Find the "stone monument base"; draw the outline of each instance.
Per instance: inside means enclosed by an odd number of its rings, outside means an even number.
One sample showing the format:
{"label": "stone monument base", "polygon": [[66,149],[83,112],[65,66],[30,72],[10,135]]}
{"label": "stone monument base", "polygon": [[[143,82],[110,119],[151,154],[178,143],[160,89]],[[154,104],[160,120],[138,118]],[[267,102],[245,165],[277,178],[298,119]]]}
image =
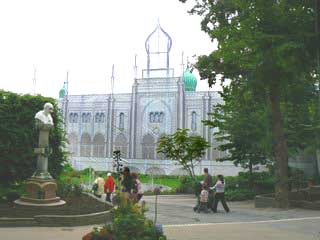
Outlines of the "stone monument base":
{"label": "stone monument base", "polygon": [[15,201],[15,203],[20,205],[39,206],[54,206],[66,204],[64,203],[66,202],[59,199],[61,198],[56,196],[57,186],[56,182],[52,179],[31,178],[27,181],[26,185],[26,189],[27,195]]}

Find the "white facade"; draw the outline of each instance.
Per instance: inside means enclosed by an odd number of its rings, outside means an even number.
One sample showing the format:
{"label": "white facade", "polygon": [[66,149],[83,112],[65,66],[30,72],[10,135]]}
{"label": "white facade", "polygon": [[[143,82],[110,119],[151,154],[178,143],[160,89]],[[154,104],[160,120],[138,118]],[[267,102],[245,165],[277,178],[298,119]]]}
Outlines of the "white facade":
{"label": "white facade", "polygon": [[[129,166],[136,171],[143,173],[182,174],[181,168],[168,160],[163,160],[163,157],[156,153],[156,144],[161,135],[174,133],[179,128],[190,128],[190,133],[200,135],[206,139],[211,145],[196,171],[198,175],[202,173],[202,168],[207,167],[215,174],[236,175],[240,169],[228,162],[220,163],[215,161],[222,153],[215,150],[216,144],[213,137],[213,130],[203,125],[202,120],[207,119],[208,114],[221,99],[217,92],[208,92],[186,91],[185,86],[184,76],[174,77],[173,70],[169,66],[169,54],[172,42],[170,36],[158,25],[155,31],[151,33],[146,42],[146,48],[148,60],[147,69],[143,70],[142,78],[135,78],[131,93],[94,95],[68,95],[60,99],[60,103],[66,122],[66,128],[69,142],[70,160],[73,166],[78,169],[92,167],[98,170],[112,170],[112,154],[114,150],[121,150],[121,156],[129,162]],[[164,35],[166,51],[152,52],[152,39],[155,34]],[[155,68],[155,63],[159,57],[168,61],[162,66]]]}

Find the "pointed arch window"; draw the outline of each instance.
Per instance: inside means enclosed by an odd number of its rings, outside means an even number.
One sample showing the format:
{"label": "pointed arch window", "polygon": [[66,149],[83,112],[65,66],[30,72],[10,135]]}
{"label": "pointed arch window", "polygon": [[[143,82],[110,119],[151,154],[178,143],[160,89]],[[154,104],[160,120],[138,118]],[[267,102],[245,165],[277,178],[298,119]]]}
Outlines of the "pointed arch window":
{"label": "pointed arch window", "polygon": [[156,112],[150,112],[149,115],[149,122],[152,123],[159,123],[163,122],[164,118],[164,113],[162,112],[158,112],[158,111]]}
{"label": "pointed arch window", "polygon": [[149,114],[149,122],[153,122],[154,118],[154,114],[155,113],[151,112]]}
{"label": "pointed arch window", "polygon": [[197,115],[195,111],[192,112],[191,121],[191,129],[192,131],[196,131],[197,129]]}
{"label": "pointed arch window", "polygon": [[100,133],[99,133],[95,135],[93,141],[93,156],[96,157],[100,158],[105,157],[105,140],[104,136]]}
{"label": "pointed arch window", "polygon": [[80,152],[80,156],[83,157],[90,157],[91,155],[91,138],[89,134],[88,133],[84,133],[81,137]]}
{"label": "pointed arch window", "polygon": [[77,123],[78,121],[78,113],[74,113],[73,118],[73,123]]}
{"label": "pointed arch window", "polygon": [[77,134],[73,132],[68,135],[68,150],[71,156],[78,156],[78,138]]}
{"label": "pointed arch window", "polygon": [[154,137],[150,134],[148,134],[144,136],[142,142],[142,158],[147,159],[155,159],[155,142]]}
{"label": "pointed arch window", "polygon": [[97,112],[95,115],[95,123],[104,123],[105,119],[105,117],[104,113]]}
{"label": "pointed arch window", "polygon": [[82,123],[89,123],[91,120],[91,113],[82,113],[81,118]]}
{"label": "pointed arch window", "polygon": [[69,122],[72,123],[77,123],[78,119],[78,114],[77,113],[73,113],[73,112],[69,114]]}
{"label": "pointed arch window", "polygon": [[126,136],[122,133],[118,135],[115,140],[114,145],[114,150],[119,150],[121,152],[121,156],[124,158],[126,158],[127,157],[128,143]]}
{"label": "pointed arch window", "polygon": [[86,113],[82,113],[81,119],[82,123],[86,123]]}
{"label": "pointed arch window", "polygon": [[100,122],[103,123],[105,122],[105,115],[106,114],[102,113],[100,115]]}
{"label": "pointed arch window", "polygon": [[124,129],[124,114],[122,111],[119,115],[119,129],[122,130]]}
{"label": "pointed arch window", "polygon": [[74,114],[72,113],[70,113],[69,116],[69,122],[72,123],[73,123]]}

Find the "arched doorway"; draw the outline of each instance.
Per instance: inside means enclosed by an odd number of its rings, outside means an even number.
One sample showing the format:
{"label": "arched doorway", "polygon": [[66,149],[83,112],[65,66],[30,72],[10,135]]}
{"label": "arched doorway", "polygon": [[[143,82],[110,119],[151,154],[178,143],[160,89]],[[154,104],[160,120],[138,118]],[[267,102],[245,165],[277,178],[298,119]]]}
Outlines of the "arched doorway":
{"label": "arched doorway", "polygon": [[90,157],[91,155],[91,138],[89,134],[87,133],[83,133],[81,137],[80,152],[80,156],[83,157]]}
{"label": "arched doorway", "polygon": [[142,158],[147,159],[155,159],[155,142],[154,137],[150,134],[148,134],[144,136],[142,140]]}
{"label": "arched doorway", "polygon": [[124,134],[120,134],[116,137],[114,145],[114,150],[119,150],[121,153],[121,157],[126,158],[127,156],[128,143],[127,140],[126,136]]}
{"label": "arched doorway", "polygon": [[98,133],[94,136],[93,143],[93,157],[97,157],[100,158],[105,157],[105,140],[104,136],[100,133]]}

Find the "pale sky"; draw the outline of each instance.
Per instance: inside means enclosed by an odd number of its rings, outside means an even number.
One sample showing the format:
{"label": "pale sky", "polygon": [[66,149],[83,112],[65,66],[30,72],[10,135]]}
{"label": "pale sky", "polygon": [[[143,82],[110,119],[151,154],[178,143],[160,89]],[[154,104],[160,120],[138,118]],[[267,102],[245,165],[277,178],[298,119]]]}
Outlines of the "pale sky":
{"label": "pale sky", "polygon": [[[56,98],[66,78],[66,72],[69,71],[69,94],[96,94],[110,93],[110,80],[112,64],[115,64],[115,80],[114,93],[129,93],[134,79],[134,55],[138,54],[138,74],[146,67],[144,43],[146,38],[155,28],[159,18],[161,26],[172,38],[173,42],[170,56],[171,66],[175,68],[175,76],[180,75],[181,54],[184,50],[185,62],[187,55],[192,63],[192,55],[208,54],[216,47],[200,27],[200,17],[188,15],[187,10],[191,7],[176,0],[126,0],[120,1],[100,0],[0,0],[0,89],[21,93],[32,93],[34,68],[36,68],[36,93]],[[208,85],[206,81],[198,81],[197,90],[208,90]]]}

